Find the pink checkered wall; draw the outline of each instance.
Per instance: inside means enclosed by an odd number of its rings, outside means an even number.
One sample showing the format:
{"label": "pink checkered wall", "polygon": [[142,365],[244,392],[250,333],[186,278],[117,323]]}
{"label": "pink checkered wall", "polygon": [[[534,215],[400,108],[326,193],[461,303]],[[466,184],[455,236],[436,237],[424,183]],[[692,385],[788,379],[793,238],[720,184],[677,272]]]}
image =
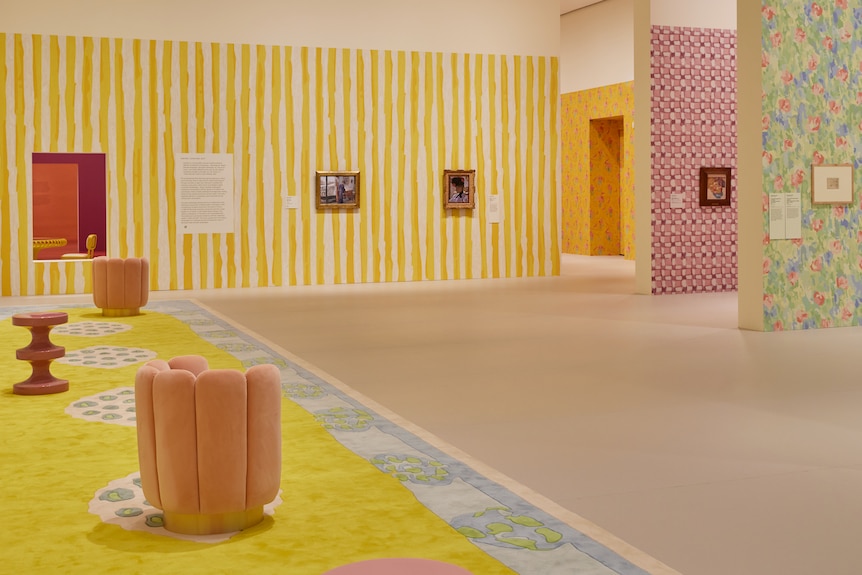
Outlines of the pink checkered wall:
{"label": "pink checkered wall", "polygon": [[[652,31],[651,73],[652,83],[652,293],[659,294],[734,291],[737,287],[736,92],[736,32],[732,30],[653,26]],[[699,176],[701,167],[732,167],[731,206],[699,206]],[[683,194],[683,208],[671,208],[671,194]]]}

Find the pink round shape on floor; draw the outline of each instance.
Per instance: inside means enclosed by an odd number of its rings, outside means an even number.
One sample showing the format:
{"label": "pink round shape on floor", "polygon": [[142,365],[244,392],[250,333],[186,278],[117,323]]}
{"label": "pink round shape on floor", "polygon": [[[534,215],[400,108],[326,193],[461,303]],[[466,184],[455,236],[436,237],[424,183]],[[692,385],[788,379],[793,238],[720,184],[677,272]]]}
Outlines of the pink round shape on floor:
{"label": "pink round shape on floor", "polygon": [[457,566],[446,563],[426,559],[404,558],[394,558],[392,559],[381,559],[369,560],[342,566],[327,572],[323,575],[459,575],[472,575],[469,571]]}

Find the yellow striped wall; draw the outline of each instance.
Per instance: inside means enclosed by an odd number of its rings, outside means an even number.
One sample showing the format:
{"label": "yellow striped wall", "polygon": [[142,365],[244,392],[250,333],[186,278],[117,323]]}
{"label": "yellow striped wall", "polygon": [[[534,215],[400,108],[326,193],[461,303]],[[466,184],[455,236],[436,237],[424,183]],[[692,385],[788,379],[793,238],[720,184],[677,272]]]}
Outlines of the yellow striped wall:
{"label": "yellow striped wall", "polygon": [[[108,159],[108,255],[149,257],[153,290],[352,283],[550,275],[559,273],[558,60],[552,57],[512,56],[289,47],[11,34],[0,34],[0,288],[3,296],[90,292],[88,262],[33,263],[30,257],[31,152],[103,152]],[[237,222],[235,233],[182,235],[176,229],[174,166],[180,153],[231,153],[234,159]],[[313,198],[315,170],[360,170],[362,187],[359,210],[316,212]],[[444,169],[476,169],[478,190],[476,210],[443,210],[441,192]],[[490,194],[499,194],[503,215],[501,224],[490,224],[486,212]],[[300,209],[285,209],[285,196],[299,196]]]}

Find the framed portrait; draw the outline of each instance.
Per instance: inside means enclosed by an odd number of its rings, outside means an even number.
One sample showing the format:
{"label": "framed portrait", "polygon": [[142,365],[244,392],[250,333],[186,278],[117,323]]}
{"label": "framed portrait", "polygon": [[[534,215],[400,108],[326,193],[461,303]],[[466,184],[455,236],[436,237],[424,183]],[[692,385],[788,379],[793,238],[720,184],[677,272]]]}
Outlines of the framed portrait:
{"label": "framed portrait", "polygon": [[339,172],[335,171],[316,171],[316,206],[318,210],[325,209],[354,209],[359,207],[360,191],[360,173],[356,171]]}
{"label": "framed portrait", "polygon": [[714,168],[700,167],[700,206],[729,206],[731,195],[731,168],[719,167]]}
{"label": "framed portrait", "polygon": [[842,164],[838,165],[812,165],[812,204],[850,204],[853,200],[853,164]]}
{"label": "framed portrait", "polygon": [[475,205],[475,170],[445,170],[443,180],[443,189],[444,207],[450,209],[473,209]]}

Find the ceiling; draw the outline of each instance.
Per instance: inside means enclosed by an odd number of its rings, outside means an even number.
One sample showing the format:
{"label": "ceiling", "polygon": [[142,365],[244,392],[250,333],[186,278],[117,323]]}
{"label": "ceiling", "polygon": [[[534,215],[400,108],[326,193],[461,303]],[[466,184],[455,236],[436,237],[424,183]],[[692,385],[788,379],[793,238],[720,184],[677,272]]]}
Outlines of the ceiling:
{"label": "ceiling", "polygon": [[560,16],[567,13],[602,1],[603,0],[560,0]]}

